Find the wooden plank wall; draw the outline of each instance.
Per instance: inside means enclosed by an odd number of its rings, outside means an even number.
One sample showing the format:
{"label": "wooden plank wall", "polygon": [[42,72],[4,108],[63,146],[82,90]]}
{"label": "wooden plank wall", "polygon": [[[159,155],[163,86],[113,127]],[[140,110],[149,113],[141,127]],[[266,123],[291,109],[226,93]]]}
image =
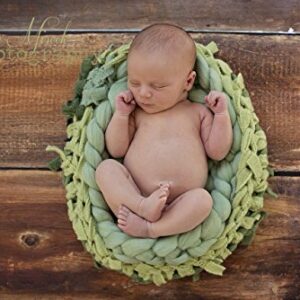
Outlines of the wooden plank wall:
{"label": "wooden plank wall", "polygon": [[[0,1],[0,233],[0,299],[153,299],[158,297],[164,299],[277,299],[300,299],[300,202],[300,11],[298,0],[235,1],[231,0],[189,1],[136,1],[105,0],[101,1],[11,1]],[[206,44],[213,40],[219,47],[218,57],[229,63],[235,73],[242,73],[251,96],[254,107],[267,136],[270,165],[275,169],[275,176],[269,180],[271,188],[280,195],[276,201],[266,195],[265,210],[270,214],[259,226],[254,242],[247,248],[239,246],[224,263],[226,270],[222,278],[202,272],[200,281],[194,282],[189,277],[174,281],[161,286],[136,284],[124,275],[105,269],[97,270],[93,265],[92,259],[77,240],[67,215],[64,190],[59,173],[50,172],[47,168],[47,163],[55,154],[45,152],[46,145],[64,146],[66,124],[61,109],[62,104],[72,98],[74,83],[77,78],[82,58],[91,53],[96,53],[111,43],[117,44],[131,40],[138,30],[149,24],[161,21],[172,21],[188,30],[197,41]],[[43,35],[37,36],[44,23]]]}

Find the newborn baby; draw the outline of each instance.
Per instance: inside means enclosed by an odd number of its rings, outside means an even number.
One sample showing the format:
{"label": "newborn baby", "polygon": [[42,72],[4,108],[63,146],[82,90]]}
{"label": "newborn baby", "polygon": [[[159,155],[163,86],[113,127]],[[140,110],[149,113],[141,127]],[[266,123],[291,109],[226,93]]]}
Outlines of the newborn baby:
{"label": "newborn baby", "polygon": [[132,236],[154,238],[186,232],[194,228],[205,220],[211,212],[213,202],[211,196],[204,188],[208,175],[207,156],[214,160],[222,160],[230,150],[233,137],[232,128],[225,95],[216,91],[211,91],[205,99],[208,108],[200,103],[193,103],[187,99],[188,92],[193,86],[196,74],[193,70],[196,57],[195,42],[182,28],[168,24],[155,24],[146,28],[138,34],[132,43],[128,55],[128,90],[120,93],[116,98],[116,108],[105,133],[106,148],[113,158],[124,157],[123,165],[114,159],[107,159],[100,163],[96,171],[96,181],[108,205],[118,219],[118,228]]}

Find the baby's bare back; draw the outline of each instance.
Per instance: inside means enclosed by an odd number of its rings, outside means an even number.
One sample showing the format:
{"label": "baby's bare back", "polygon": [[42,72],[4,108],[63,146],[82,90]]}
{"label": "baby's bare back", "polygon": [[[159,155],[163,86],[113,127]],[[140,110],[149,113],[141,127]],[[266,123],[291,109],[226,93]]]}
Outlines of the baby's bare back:
{"label": "baby's bare back", "polygon": [[206,182],[208,173],[207,158],[203,144],[200,135],[200,114],[196,104],[189,101],[185,101],[179,103],[171,109],[154,114],[147,114],[139,108],[136,109],[135,115],[137,130],[125,156],[123,163],[127,168],[144,196],[148,196],[159,187],[159,183],[171,181],[170,194],[167,203],[171,202],[179,195],[191,189],[199,187],[204,187]]}

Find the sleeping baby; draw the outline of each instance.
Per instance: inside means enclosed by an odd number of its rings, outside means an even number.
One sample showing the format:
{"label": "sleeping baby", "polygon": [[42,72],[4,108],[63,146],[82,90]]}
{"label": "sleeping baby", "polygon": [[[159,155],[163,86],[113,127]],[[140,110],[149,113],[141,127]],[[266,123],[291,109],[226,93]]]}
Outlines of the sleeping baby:
{"label": "sleeping baby", "polygon": [[226,157],[232,145],[233,137],[231,122],[227,106],[226,96],[222,92],[212,91],[205,97],[205,105],[187,100],[188,92],[193,86],[196,75],[194,68],[196,57],[195,43],[186,31],[176,25],[166,24],[154,24],[142,30],[135,38],[130,47],[127,59],[128,83],[128,90],[118,94],[115,100],[116,109],[107,127],[105,134],[106,147],[112,158],[124,157],[123,164],[114,159],[106,159],[98,165],[95,175],[96,181],[108,205],[118,220],[118,227],[130,236],[154,238],[187,232],[203,222],[210,214],[213,204],[212,196],[204,189],[208,176],[208,164],[207,157],[219,161]]}

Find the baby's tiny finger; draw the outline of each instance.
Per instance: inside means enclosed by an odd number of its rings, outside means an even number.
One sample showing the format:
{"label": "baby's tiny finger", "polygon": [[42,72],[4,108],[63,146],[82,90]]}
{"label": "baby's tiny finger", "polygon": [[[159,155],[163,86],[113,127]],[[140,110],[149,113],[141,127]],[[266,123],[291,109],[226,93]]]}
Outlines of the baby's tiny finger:
{"label": "baby's tiny finger", "polygon": [[207,97],[206,100],[207,104],[211,105],[211,99]]}

